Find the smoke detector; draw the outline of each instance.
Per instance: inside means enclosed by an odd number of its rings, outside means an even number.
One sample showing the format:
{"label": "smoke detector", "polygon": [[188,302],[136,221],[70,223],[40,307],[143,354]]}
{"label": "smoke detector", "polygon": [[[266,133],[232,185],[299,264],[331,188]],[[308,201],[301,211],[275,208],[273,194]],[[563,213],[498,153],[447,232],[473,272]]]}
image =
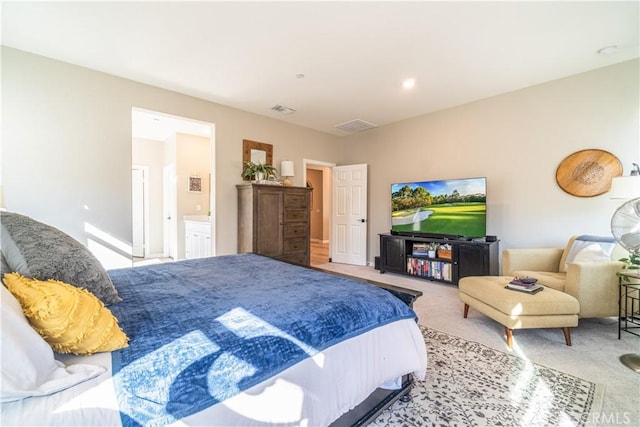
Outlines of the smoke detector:
{"label": "smoke detector", "polygon": [[270,107],[271,110],[278,112],[282,114],[290,114],[295,112],[295,110],[289,107],[277,104],[275,104]]}
{"label": "smoke detector", "polygon": [[360,119],[357,119],[349,121],[336,125],[335,124],[335,128],[349,133],[353,133],[362,131],[377,127],[378,126],[374,124]]}

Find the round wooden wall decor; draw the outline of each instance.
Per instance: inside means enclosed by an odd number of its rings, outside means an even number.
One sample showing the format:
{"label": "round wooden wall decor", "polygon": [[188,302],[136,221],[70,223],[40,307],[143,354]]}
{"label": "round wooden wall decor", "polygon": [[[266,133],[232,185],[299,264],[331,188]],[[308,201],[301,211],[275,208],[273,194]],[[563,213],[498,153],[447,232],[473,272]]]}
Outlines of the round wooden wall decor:
{"label": "round wooden wall decor", "polygon": [[572,195],[580,197],[590,197],[602,194],[610,190],[611,182],[613,177],[621,176],[623,171],[622,165],[619,159],[615,156],[607,151],[596,149],[588,149],[576,152],[566,157],[559,165],[556,172],[556,180],[559,186],[566,192]]}

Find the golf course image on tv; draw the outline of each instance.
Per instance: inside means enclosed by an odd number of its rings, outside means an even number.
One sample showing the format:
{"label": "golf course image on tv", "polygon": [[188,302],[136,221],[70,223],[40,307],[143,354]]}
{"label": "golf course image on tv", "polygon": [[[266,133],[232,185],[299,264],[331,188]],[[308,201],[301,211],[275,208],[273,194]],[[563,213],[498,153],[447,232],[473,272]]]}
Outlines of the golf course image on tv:
{"label": "golf course image on tv", "polygon": [[486,233],[486,178],[469,178],[433,181],[411,182],[392,184],[391,189],[391,211],[392,233],[416,235],[438,235],[472,237],[484,237]]}

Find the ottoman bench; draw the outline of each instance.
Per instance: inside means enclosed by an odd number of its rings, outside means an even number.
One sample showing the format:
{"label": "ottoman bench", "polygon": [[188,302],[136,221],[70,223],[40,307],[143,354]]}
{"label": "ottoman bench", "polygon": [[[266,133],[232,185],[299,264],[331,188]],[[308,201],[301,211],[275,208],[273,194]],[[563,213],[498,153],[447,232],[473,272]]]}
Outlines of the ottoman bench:
{"label": "ottoman bench", "polygon": [[527,294],[522,292],[505,289],[506,284],[514,277],[502,276],[472,276],[459,279],[459,296],[464,304],[464,318],[467,318],[469,307],[473,307],[481,313],[504,325],[508,347],[512,349],[513,339],[513,329],[542,328],[563,328],[566,345],[571,346],[570,328],[578,325],[579,301],[571,295],[547,287],[543,290],[535,294]]}

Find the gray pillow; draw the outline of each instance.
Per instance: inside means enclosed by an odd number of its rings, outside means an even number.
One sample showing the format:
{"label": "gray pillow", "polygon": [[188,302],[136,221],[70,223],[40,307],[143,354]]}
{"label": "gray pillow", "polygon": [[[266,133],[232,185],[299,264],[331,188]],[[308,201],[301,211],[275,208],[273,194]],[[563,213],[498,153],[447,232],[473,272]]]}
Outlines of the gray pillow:
{"label": "gray pillow", "polygon": [[[7,262],[2,251],[0,249],[0,274],[11,272]],[[0,240],[2,235],[4,235],[4,234],[3,230],[0,235]]]}
{"label": "gray pillow", "polygon": [[87,289],[105,304],[116,303],[122,300],[105,270],[99,262],[84,245],[65,233],[53,227],[34,220],[26,216],[10,212],[0,211],[0,238],[2,254],[6,263],[2,270],[8,267],[10,271],[19,273],[24,276],[42,280],[55,279],[79,287]]}

